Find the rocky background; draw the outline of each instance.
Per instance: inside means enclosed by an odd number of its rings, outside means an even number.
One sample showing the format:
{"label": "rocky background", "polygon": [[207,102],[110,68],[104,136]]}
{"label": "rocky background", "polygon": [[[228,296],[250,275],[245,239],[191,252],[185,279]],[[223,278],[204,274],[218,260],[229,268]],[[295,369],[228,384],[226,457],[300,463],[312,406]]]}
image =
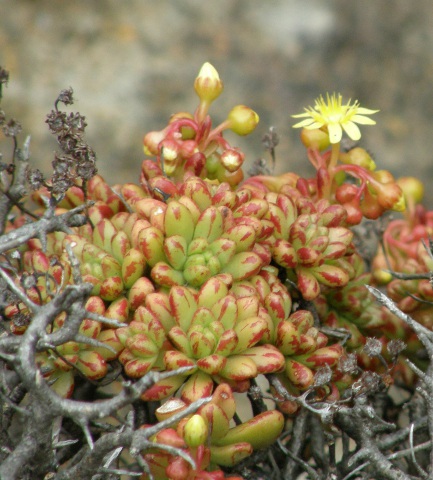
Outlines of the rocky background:
{"label": "rocky background", "polygon": [[[217,68],[225,84],[225,91],[212,108],[215,121],[222,121],[232,105],[246,103],[259,113],[261,121],[255,133],[247,139],[232,138],[232,143],[245,149],[250,162],[264,155],[260,139],[271,125],[276,127],[282,139],[277,152],[277,171],[292,169],[303,175],[311,171],[290,115],[301,111],[321,93],[338,91],[346,98],[358,99],[364,107],[382,110],[375,116],[377,127],[364,127],[362,142],[372,153],[380,167],[389,169],[395,174],[413,174],[425,180],[429,205],[433,207],[432,168],[433,82],[433,3],[429,0],[410,2],[406,0],[217,0],[124,0],[0,0],[0,64],[10,71],[10,83],[4,93],[3,110],[23,123],[23,135],[31,134],[33,160],[47,173],[56,145],[48,132],[44,120],[60,90],[72,85],[77,101],[73,108],[86,116],[88,122],[87,139],[97,153],[100,173],[111,182],[135,181],[142,157],[142,137],[145,132],[162,128],[172,112],[194,109],[197,101],[192,85],[202,63],[208,60]],[[10,145],[2,140],[0,148],[6,160]]]}

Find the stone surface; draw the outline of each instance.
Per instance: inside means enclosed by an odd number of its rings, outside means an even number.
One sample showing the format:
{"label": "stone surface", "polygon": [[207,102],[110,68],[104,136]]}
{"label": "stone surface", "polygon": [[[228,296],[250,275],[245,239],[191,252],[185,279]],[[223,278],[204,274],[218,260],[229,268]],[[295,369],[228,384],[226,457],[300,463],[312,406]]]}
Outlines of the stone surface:
{"label": "stone surface", "polygon": [[[269,126],[274,125],[282,138],[277,154],[277,171],[293,169],[304,175],[310,170],[289,114],[298,113],[321,93],[339,91],[347,98],[359,99],[364,106],[382,110],[375,116],[379,126],[363,128],[363,145],[367,146],[380,166],[397,174],[409,173],[430,181],[433,175],[431,156],[433,148],[432,122],[433,38],[433,5],[430,0],[419,0],[415,3],[404,0],[385,1],[309,0],[211,0],[204,2],[196,0],[120,1],[0,0],[0,64],[10,70],[10,80],[2,105],[5,113],[22,121],[25,134],[31,134],[33,159],[45,171],[49,170],[55,142],[48,132],[44,120],[60,90],[72,85],[77,101],[73,108],[86,115],[88,123],[87,140],[97,152],[100,172],[110,181],[134,181],[142,158],[142,137],[145,132],[163,127],[172,112],[194,109],[197,102],[192,83],[202,63],[207,60],[214,64],[225,83],[225,91],[212,108],[215,121],[222,121],[232,106],[243,102],[260,113],[261,122],[256,132],[248,139],[228,138],[246,150],[250,162],[263,155],[261,138]],[[433,205],[433,189],[427,188],[429,203]],[[6,157],[8,148],[3,140],[0,149]]]}

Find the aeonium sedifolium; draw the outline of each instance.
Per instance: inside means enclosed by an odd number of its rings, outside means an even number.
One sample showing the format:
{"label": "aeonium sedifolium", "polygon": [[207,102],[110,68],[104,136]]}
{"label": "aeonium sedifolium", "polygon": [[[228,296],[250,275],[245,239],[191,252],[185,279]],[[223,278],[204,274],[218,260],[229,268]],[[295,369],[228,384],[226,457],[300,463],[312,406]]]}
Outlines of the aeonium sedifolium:
{"label": "aeonium sedifolium", "polygon": [[[220,96],[223,86],[218,74],[210,64],[205,64],[193,84],[200,101],[194,113],[176,112],[163,129],[148,133],[143,140],[146,157],[141,166],[139,182],[110,186],[97,174],[81,185],[78,180],[55,203],[58,215],[90,201],[85,210],[86,224],[31,240],[7,260],[19,286],[36,304],[45,305],[77,277],[76,267],[83,281],[91,284],[92,290],[86,308],[91,313],[122,321],[125,325],[115,329],[91,318],[84,319],[78,332],[80,336],[60,346],[38,353],[37,362],[45,378],[61,395],[72,396],[76,374],[98,382],[117,365],[124,378],[136,379],[151,371],[174,371],[187,365],[191,371],[160,380],[141,396],[144,401],[168,399],[165,410],[156,411],[163,419],[173,398],[184,406],[203,397],[212,396],[212,402],[178,424],[175,430],[164,430],[155,436],[155,441],[187,450],[197,462],[196,478],[223,478],[213,465],[230,466],[275,441],[284,425],[282,413],[295,415],[303,392],[318,400],[337,402],[342,389],[351,385],[351,375],[338,368],[347,348],[357,353],[366,344],[365,335],[375,335],[381,327],[390,338],[405,339],[406,331],[384,317],[363,286],[371,278],[360,265],[351,227],[365,218],[376,219],[389,209],[400,211],[404,206],[401,188],[389,172],[378,170],[370,154],[360,147],[344,149],[340,146],[343,133],[359,141],[360,133],[356,124],[373,124],[366,116],[375,112],[362,109],[357,102],[344,104],[340,96],[327,97],[303,114],[301,137],[316,173],[312,178],[303,178],[291,172],[277,176],[257,175],[242,182],[244,153],[225,139],[226,130],[245,136],[255,129],[259,116],[247,106],[236,105],[219,125],[213,127],[208,107]],[[230,426],[237,407],[232,392],[246,393],[257,376],[272,374],[287,391],[290,401],[273,387],[269,389],[278,406],[235,427]],[[145,457],[156,477],[164,478],[175,471],[195,475],[184,461],[167,453],[159,455]],[[14,301],[6,309],[13,335],[23,334],[32,318],[22,301]],[[42,214],[53,191],[46,186],[33,194]],[[341,340],[325,334],[322,327],[346,329],[350,338]],[[55,332],[67,326],[68,316],[65,312],[53,321],[49,331]],[[24,213],[11,220],[7,226],[9,232],[27,221]]]}

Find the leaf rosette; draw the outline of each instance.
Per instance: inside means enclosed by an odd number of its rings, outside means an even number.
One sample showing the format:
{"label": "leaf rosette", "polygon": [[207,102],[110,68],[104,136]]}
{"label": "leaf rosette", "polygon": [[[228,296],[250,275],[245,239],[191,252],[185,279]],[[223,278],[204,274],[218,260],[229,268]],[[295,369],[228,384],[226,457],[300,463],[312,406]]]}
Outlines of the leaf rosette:
{"label": "leaf rosette", "polygon": [[[245,391],[249,386],[249,380],[260,374],[281,370],[284,365],[284,358],[277,348],[268,344],[258,345],[268,330],[270,320],[265,310],[261,306],[259,295],[249,295],[239,296],[229,291],[233,280],[229,274],[222,274],[207,280],[198,291],[184,286],[173,286],[167,294],[161,293],[147,296],[146,306],[140,306],[135,312],[131,324],[118,330],[119,337],[126,347],[118,359],[125,364],[126,371],[137,377],[143,375],[152,368],[163,370],[175,370],[180,367],[191,366],[190,375],[176,375],[158,383],[144,394],[143,398],[147,400],[161,399],[175,392],[182,385],[182,399],[189,402],[211,394],[215,383],[226,382],[239,391]],[[145,366],[138,372],[130,372],[129,367],[138,363]],[[163,311],[164,323],[158,321],[156,311]]]}

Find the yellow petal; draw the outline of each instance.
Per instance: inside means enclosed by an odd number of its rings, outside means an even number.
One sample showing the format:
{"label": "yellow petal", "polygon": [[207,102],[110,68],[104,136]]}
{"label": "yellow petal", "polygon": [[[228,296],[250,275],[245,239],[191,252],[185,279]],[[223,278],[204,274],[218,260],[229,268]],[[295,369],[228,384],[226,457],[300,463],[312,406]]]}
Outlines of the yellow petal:
{"label": "yellow petal", "polygon": [[340,124],[338,123],[334,123],[332,124],[328,124],[328,130],[330,141],[333,144],[338,143],[341,141],[342,135],[342,129]]}
{"label": "yellow petal", "polygon": [[323,122],[314,122],[307,126],[305,126],[305,128],[310,129],[317,129],[321,128],[324,124]]}
{"label": "yellow petal", "polygon": [[298,124],[293,125],[293,128],[301,128],[310,126],[314,121],[312,118],[308,118],[304,120],[301,120],[303,121],[296,123]]}
{"label": "yellow petal", "polygon": [[366,115],[368,115],[376,113],[380,111],[381,110],[373,110],[362,107],[358,107],[357,110],[357,114]]}
{"label": "yellow petal", "polygon": [[375,125],[376,123],[376,122],[368,117],[364,117],[366,116],[355,114],[357,115],[355,115],[351,117],[351,121],[361,124],[366,125]]}
{"label": "yellow petal", "polygon": [[308,111],[300,114],[291,115],[292,118],[296,118],[311,117],[311,115]]}
{"label": "yellow petal", "polygon": [[356,141],[360,139],[361,137],[361,133],[359,129],[356,124],[350,121],[342,124],[342,126],[347,134],[352,140]]}

